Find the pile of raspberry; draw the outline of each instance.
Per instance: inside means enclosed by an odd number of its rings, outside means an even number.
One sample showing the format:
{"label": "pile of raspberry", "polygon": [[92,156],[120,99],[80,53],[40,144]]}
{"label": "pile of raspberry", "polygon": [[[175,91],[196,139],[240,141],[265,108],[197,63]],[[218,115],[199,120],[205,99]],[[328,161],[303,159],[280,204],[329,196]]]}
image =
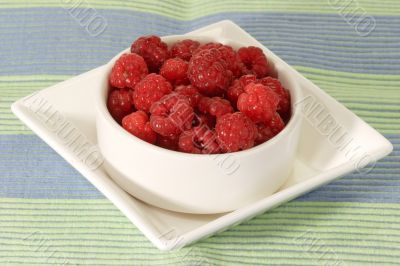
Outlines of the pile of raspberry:
{"label": "pile of raspberry", "polygon": [[139,37],[132,45],[130,53],[123,54],[115,63],[109,75],[110,88],[107,103],[108,110],[112,116],[126,131],[147,142],[167,149],[189,153],[202,154],[213,154],[235,152],[248,149],[267,141],[280,132],[285,126],[291,114],[290,94],[275,76],[263,51],[256,47],[242,47],[236,51],[232,47],[218,43],[201,44],[194,40],[186,39],[175,43],[169,47],[157,35]]}

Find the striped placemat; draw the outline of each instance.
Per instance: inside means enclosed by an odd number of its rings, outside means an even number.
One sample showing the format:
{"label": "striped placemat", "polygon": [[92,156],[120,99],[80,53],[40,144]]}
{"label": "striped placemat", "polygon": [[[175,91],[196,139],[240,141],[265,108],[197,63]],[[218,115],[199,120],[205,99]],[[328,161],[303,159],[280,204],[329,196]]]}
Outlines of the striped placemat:
{"label": "striped placemat", "polygon": [[[315,1],[311,0],[218,1],[182,0],[153,1],[91,0],[58,1],[40,0],[0,0],[0,255],[0,265],[82,265],[371,265],[400,265],[400,2],[396,0]],[[21,97],[105,63],[115,54],[128,46],[137,36],[149,34],[167,35],[184,33],[223,19],[232,20],[387,137],[395,147],[391,155],[378,162],[371,173],[365,174],[354,173],[232,229],[200,242],[190,248],[168,253],[157,250],[113,205],[79,174],[11,114],[10,104]],[[85,11],[97,18],[97,23],[85,16]]]}

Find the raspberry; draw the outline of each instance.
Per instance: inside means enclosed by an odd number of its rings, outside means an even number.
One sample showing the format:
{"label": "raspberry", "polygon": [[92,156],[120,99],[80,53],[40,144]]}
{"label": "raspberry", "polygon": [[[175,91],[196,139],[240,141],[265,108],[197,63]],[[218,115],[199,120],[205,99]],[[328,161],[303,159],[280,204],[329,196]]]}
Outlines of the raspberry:
{"label": "raspberry", "polygon": [[187,77],[188,63],[185,61],[181,59],[177,58],[173,58],[165,61],[160,70],[160,75],[161,75],[165,78],[172,84],[177,85],[188,84],[189,82],[188,78]]}
{"label": "raspberry", "polygon": [[250,47],[243,47],[238,50],[238,54],[240,59],[244,65],[244,72],[248,73],[249,74],[253,74],[257,76],[257,78],[261,78],[267,75],[269,71],[269,68],[267,59],[263,52],[260,48],[252,46],[248,46]]}
{"label": "raspberry", "polygon": [[279,80],[271,77],[267,77],[260,80],[260,83],[268,87],[274,91],[278,96],[279,98],[279,103],[277,109],[277,111],[281,114],[286,114],[290,113],[290,95],[288,91],[283,87]]}
{"label": "raspberry", "polygon": [[131,49],[131,53],[136,53],[142,56],[147,64],[149,71],[153,72],[157,72],[164,62],[168,57],[168,48],[166,43],[162,42],[158,36],[150,35],[152,36],[144,36],[139,38],[132,44]]}
{"label": "raspberry", "polygon": [[182,133],[179,138],[179,150],[183,152],[189,153],[200,154],[215,154],[220,152],[220,147],[216,140],[216,134],[211,130],[205,127],[196,127]]}
{"label": "raspberry", "polygon": [[271,129],[272,133],[276,135],[281,131],[282,131],[285,126],[285,124],[280,115],[278,114],[280,113],[275,113],[272,119],[268,125]]}
{"label": "raspberry", "polygon": [[163,136],[173,137],[179,135],[183,131],[191,128],[191,126],[194,114],[193,109],[191,106],[187,97],[176,93],[172,93],[167,95],[162,98],[157,102],[152,105],[150,112],[151,112],[150,123],[154,131]]}
{"label": "raspberry", "polygon": [[217,139],[221,147],[222,151],[227,152],[234,152],[242,150],[248,149],[254,146],[254,143],[257,136],[257,129],[255,125],[247,116],[240,112],[238,112],[231,114],[227,114],[223,116],[218,118],[215,129],[217,135]]}
{"label": "raspberry", "polygon": [[157,135],[152,129],[149,122],[149,119],[146,113],[142,111],[138,111],[130,114],[126,116],[122,119],[122,124],[123,128],[132,134],[141,139],[149,143],[153,144],[155,143],[157,139]]}
{"label": "raspberry", "polygon": [[109,81],[112,86],[118,88],[129,88],[133,89],[138,82],[145,77],[148,73],[147,66],[143,58],[139,55],[132,53],[134,54],[123,54],[115,63],[113,67],[109,76]]}
{"label": "raspberry", "polygon": [[242,76],[238,79],[234,80],[234,81],[231,86],[227,89],[226,94],[226,96],[234,107],[237,108],[237,101],[239,97],[244,91],[244,87],[253,82],[256,82],[257,80],[256,76],[252,75],[246,75]]}
{"label": "raspberry", "polygon": [[256,124],[258,133],[255,141],[256,145],[258,145],[267,141],[273,137],[274,135],[272,132],[270,127],[265,125],[264,123],[258,123]]}
{"label": "raspberry", "polygon": [[212,48],[213,49],[202,50],[193,55],[189,63],[188,76],[192,84],[198,88],[199,92],[208,95],[213,96],[222,94],[224,90],[229,86],[232,76],[231,71],[226,68],[226,62],[227,61],[223,60],[222,53],[218,49]]}
{"label": "raspberry", "polygon": [[148,113],[152,104],[160,99],[165,95],[169,94],[172,90],[172,85],[161,76],[153,73],[146,76],[142,81],[137,84],[133,93],[133,99],[136,109],[144,111]]}
{"label": "raspberry", "polygon": [[187,96],[191,105],[193,108],[197,107],[199,101],[202,96],[201,95],[196,87],[192,85],[190,85],[184,86],[182,85],[175,88],[175,92],[182,95]]}
{"label": "raspberry", "polygon": [[224,60],[227,62],[227,66],[230,71],[232,72],[233,76],[238,77],[242,75],[243,64],[240,59],[238,55],[232,48],[232,47],[224,45],[219,48],[218,49],[222,52]]}
{"label": "raspberry", "polygon": [[192,55],[196,49],[200,46],[200,43],[196,41],[188,39],[185,39],[174,44],[171,48],[170,53],[171,57],[176,57],[186,61],[189,61],[192,56]]}
{"label": "raspberry", "polygon": [[273,117],[269,123],[268,124],[260,123],[257,124],[258,134],[256,139],[256,143],[257,145],[269,140],[270,139],[279,133],[285,126],[285,124],[282,119],[278,113],[275,113]]}
{"label": "raspberry", "polygon": [[233,113],[233,109],[229,101],[220,97],[215,97],[211,98],[207,97],[202,97],[199,102],[198,107],[199,111],[205,114],[209,114],[216,117],[220,117],[221,116],[228,113]]}
{"label": "raspberry", "polygon": [[119,123],[121,123],[123,117],[127,115],[133,111],[132,105],[133,105],[130,91],[126,89],[117,89],[112,91],[111,91],[108,97],[107,104],[108,109],[112,117]]}
{"label": "raspberry", "polygon": [[206,50],[214,48],[217,49],[224,45],[221,43],[214,42],[210,42],[199,46],[197,50],[194,52],[196,53],[203,50]]}
{"label": "raspberry", "polygon": [[238,109],[245,114],[250,118],[256,123],[261,122],[267,123],[271,120],[273,115],[276,111],[279,100],[278,96],[269,88],[261,84],[251,83],[244,88],[245,92],[240,95],[237,104]]}
{"label": "raspberry", "polygon": [[240,83],[239,79],[235,79],[232,84],[226,91],[226,96],[234,107],[237,108],[237,101],[241,93],[242,94],[244,92],[244,88]]}
{"label": "raspberry", "polygon": [[240,77],[242,74],[243,65],[239,57],[236,52],[235,52],[231,46],[220,44],[222,43],[208,43],[199,47],[199,48],[196,52],[196,53],[200,51],[214,48],[218,50],[222,53],[222,57],[226,62],[226,66],[232,73],[235,77]]}
{"label": "raspberry", "polygon": [[158,146],[166,149],[178,151],[176,150],[180,149],[178,147],[178,143],[179,139],[178,136],[168,137],[166,137],[161,135],[157,135],[157,144]]}
{"label": "raspberry", "polygon": [[249,75],[244,75],[239,78],[240,85],[244,88],[245,87],[251,83],[257,83],[257,79],[255,75],[247,74]]}

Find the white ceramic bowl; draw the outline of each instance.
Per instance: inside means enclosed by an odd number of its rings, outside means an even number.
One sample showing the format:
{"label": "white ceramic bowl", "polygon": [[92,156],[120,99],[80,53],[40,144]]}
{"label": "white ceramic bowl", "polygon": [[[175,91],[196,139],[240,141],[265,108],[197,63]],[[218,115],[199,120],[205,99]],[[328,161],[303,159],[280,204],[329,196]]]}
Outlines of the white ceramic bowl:
{"label": "white ceramic bowl", "polygon": [[[292,117],[282,132],[267,142],[248,150],[228,154],[210,155],[189,154],[167,150],[140,140],[126,131],[114,121],[107,109],[106,104],[108,89],[108,77],[104,76],[103,85],[96,95],[97,117],[96,125],[97,129],[98,144],[105,159],[104,166],[109,175],[126,191],[135,197],[155,206],[174,211],[181,212],[202,214],[219,213],[231,211],[270,195],[277,191],[290,174],[293,165],[301,128],[301,115],[294,103],[298,101],[300,97],[299,87],[279,63],[275,63],[274,67],[278,73],[281,82],[290,92],[292,100]],[[187,38],[196,39],[203,43],[211,41],[217,41],[238,48],[241,44],[228,40],[185,35],[183,36],[172,36],[161,38],[168,44]],[[109,72],[119,54],[108,63]],[[129,48],[121,53],[129,52]]]}

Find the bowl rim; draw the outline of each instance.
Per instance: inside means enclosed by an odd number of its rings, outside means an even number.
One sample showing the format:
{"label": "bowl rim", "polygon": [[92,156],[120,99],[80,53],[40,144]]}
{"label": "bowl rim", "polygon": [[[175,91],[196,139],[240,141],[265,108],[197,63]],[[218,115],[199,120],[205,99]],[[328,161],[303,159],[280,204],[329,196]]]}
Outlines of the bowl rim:
{"label": "bowl rim", "polygon": [[[128,48],[115,55],[106,65],[104,82],[107,82],[107,86],[105,86],[99,91],[95,90],[95,102],[97,109],[97,116],[101,116],[106,120],[108,125],[112,126],[120,135],[125,137],[129,141],[142,146],[144,148],[153,150],[170,156],[174,155],[189,158],[208,158],[231,155],[243,157],[259,152],[262,150],[274,145],[287,135],[291,133],[289,132],[299,123],[297,123],[301,118],[299,107],[296,103],[301,98],[299,85],[295,82],[295,78],[289,77],[289,80],[293,83],[289,89],[291,98],[291,116],[288,122],[282,131],[268,141],[246,150],[227,153],[211,154],[194,154],[171,150],[149,143],[129,133],[113,119],[107,108],[107,93],[109,89],[108,78],[109,73],[115,61],[123,54],[130,53],[130,48]],[[168,42],[186,39],[201,40],[204,42],[204,39],[224,43],[229,42],[237,45],[246,46],[235,40],[224,38],[214,38],[207,36],[185,35],[170,35],[168,36],[161,37],[162,40]],[[282,70],[282,65],[278,63],[276,66],[278,73],[285,73]],[[265,53],[265,46],[258,46]],[[286,73],[283,75],[291,75],[291,73]],[[96,122],[96,128],[98,125]]]}

